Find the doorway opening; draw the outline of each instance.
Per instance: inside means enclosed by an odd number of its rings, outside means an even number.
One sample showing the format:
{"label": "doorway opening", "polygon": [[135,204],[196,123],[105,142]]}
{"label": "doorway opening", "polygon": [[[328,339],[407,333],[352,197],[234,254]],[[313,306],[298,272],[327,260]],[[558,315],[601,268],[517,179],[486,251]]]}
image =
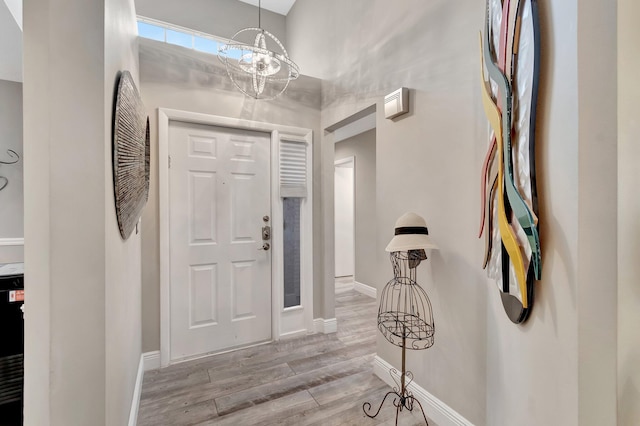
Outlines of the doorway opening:
{"label": "doorway opening", "polygon": [[376,255],[377,237],[375,231],[377,227],[376,218],[376,153],[375,104],[356,115],[356,119],[335,129],[334,134],[334,240],[335,290],[338,294],[346,289],[352,288],[371,297],[376,297]]}

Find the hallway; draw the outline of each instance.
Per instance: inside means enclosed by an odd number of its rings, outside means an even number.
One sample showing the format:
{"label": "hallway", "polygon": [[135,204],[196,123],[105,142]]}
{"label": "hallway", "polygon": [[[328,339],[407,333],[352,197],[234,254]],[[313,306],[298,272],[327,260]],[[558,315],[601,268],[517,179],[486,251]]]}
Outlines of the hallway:
{"label": "hallway", "polygon": [[[338,322],[338,332],[334,334],[315,334],[292,340],[287,340],[175,365],[163,370],[151,371],[145,374],[138,421],[139,426],[164,425],[249,425],[266,424],[295,425],[373,425],[394,423],[395,410],[388,401],[376,420],[366,418],[362,411],[362,403],[369,400],[375,406],[390,388],[373,374],[372,361],[375,354],[376,318],[377,307],[375,300],[354,291],[349,283],[339,279],[336,290],[336,315]],[[422,424],[417,416],[404,412],[400,417],[399,424],[406,425]]]}

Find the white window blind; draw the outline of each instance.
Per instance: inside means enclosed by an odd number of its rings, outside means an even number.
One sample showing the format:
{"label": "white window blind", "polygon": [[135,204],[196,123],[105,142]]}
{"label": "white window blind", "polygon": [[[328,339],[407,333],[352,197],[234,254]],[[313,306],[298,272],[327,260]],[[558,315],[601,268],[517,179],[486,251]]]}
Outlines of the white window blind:
{"label": "white window blind", "polygon": [[307,197],[307,143],[298,141],[286,140],[282,139],[280,143],[280,195],[282,198],[289,197]]}

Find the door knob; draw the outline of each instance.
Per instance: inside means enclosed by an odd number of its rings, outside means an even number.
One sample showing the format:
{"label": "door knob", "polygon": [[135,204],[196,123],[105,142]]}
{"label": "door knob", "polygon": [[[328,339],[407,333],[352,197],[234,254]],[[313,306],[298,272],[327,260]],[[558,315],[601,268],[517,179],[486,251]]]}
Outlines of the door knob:
{"label": "door knob", "polygon": [[267,251],[270,249],[270,244],[266,242],[264,243],[263,243],[262,247],[258,248],[258,250],[262,250]]}

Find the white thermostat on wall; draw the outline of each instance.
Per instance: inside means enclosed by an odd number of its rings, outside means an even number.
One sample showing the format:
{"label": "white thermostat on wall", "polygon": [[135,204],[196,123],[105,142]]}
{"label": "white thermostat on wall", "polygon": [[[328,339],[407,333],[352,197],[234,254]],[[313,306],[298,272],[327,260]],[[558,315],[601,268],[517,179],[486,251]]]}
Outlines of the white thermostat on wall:
{"label": "white thermostat on wall", "polygon": [[384,100],[384,104],[385,116],[388,120],[399,116],[408,112],[409,112],[409,103],[408,88],[403,87],[385,96]]}

